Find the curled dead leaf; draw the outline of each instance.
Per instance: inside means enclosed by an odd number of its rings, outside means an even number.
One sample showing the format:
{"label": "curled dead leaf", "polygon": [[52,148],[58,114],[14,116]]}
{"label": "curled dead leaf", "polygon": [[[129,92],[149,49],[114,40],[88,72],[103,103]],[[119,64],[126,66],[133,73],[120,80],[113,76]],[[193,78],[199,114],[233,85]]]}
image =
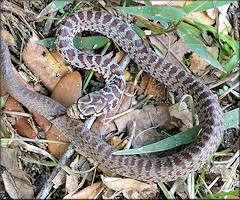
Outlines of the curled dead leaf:
{"label": "curled dead leaf", "polygon": [[188,108],[186,103],[184,102],[182,102],[180,106],[180,103],[177,103],[171,106],[169,109],[170,116],[172,116],[176,118],[181,120],[188,128],[191,128],[193,126],[192,119],[192,114],[190,110]]}
{"label": "curled dead leaf", "polygon": [[[197,53],[192,53],[190,57],[189,58],[190,63],[191,63],[189,68],[190,68],[191,71],[195,74],[199,76],[200,76],[205,72],[206,68],[206,67],[210,65],[209,62],[208,62],[201,57],[196,54]],[[214,46],[212,47],[207,47],[208,50],[212,53],[215,58],[217,58],[219,53],[218,47]]]}
{"label": "curled dead leaf", "polygon": [[25,173],[19,168],[18,163],[17,157],[15,149],[5,148],[1,148],[1,158],[0,156],[1,165],[5,167],[6,169],[2,176],[5,188],[11,198],[16,199],[33,199],[34,195],[34,191],[33,187],[28,179],[28,178]]}
{"label": "curled dead leaf", "polygon": [[64,199],[93,199],[97,198],[102,189],[102,183],[103,185],[102,181],[100,181],[95,183],[90,186],[86,187],[78,192],[74,194],[69,194],[64,197]]}
{"label": "curled dead leaf", "polygon": [[138,181],[133,179],[125,178],[126,179],[119,178],[107,177],[101,176],[101,178],[104,184],[109,188],[116,191],[121,192],[122,192],[124,197],[128,199],[143,199],[151,197],[156,197],[156,195],[158,191],[157,185],[153,183],[146,183]]}

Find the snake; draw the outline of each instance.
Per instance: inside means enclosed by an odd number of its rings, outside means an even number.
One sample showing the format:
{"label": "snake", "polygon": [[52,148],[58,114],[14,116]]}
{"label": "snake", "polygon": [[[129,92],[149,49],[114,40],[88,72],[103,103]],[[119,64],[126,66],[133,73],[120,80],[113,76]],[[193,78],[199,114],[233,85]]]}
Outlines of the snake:
{"label": "snake", "polygon": [[[197,114],[199,118],[199,125],[201,128],[201,133],[195,141],[187,145],[176,153],[168,155],[155,155],[150,158],[146,156],[137,155],[125,156],[117,156],[112,154],[117,150],[108,144],[97,134],[85,127],[83,122],[76,118],[69,117],[67,113],[69,109],[49,97],[30,90],[23,86],[14,75],[10,57],[10,53],[7,45],[1,37],[0,55],[1,85],[5,88],[7,92],[26,107],[40,113],[61,131],[75,147],[81,150],[87,157],[91,158],[101,167],[106,168],[116,174],[142,181],[167,182],[186,177],[190,173],[202,168],[210,159],[220,142],[223,134],[223,116],[221,108],[218,101],[213,93],[198,79],[184,69],[162,58],[143,41],[130,26],[119,18],[102,11],[89,11],[77,11],[67,18],[65,20],[57,31],[57,40],[56,42],[59,53],[72,65],[87,69],[92,69],[99,72],[107,79],[106,88],[96,93],[90,94],[77,101],[72,112],[78,112],[78,117],[85,114],[88,116],[99,115],[110,110],[118,103],[124,92],[125,83],[123,75],[118,65],[104,56],[85,54],[75,48],[72,41],[74,36],[83,31],[93,31],[102,34],[111,39],[125,51],[136,64],[158,81],[161,82],[172,91],[177,94],[187,94],[191,95],[196,103],[195,108]],[[100,110],[95,109],[99,104],[100,101],[103,105]],[[94,104],[89,110],[86,106],[90,106],[89,102]],[[106,102],[101,102],[110,97]]]}

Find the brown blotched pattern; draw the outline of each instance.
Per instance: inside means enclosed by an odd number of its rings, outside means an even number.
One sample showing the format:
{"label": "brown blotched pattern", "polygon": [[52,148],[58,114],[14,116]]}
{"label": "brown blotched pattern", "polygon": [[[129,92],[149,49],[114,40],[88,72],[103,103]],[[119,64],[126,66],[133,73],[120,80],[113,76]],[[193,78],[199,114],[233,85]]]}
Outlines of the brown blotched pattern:
{"label": "brown blotched pattern", "polygon": [[[86,55],[73,48],[72,39],[76,33],[85,30],[89,30],[99,32],[114,40],[118,44],[127,52],[134,61],[153,77],[162,82],[172,90],[181,94],[188,94],[192,95],[196,104],[196,110],[199,118],[202,131],[196,142],[188,146],[183,150],[171,156],[154,157],[150,159],[146,157],[134,156],[115,156],[111,154],[116,150],[102,140],[99,134],[95,134],[88,130],[81,121],[69,118],[67,115],[60,115],[67,111],[64,106],[49,98],[35,92],[30,91],[21,85],[16,79],[13,74],[11,66],[10,54],[5,42],[1,38],[0,62],[1,72],[1,83],[9,93],[11,95],[27,107],[37,111],[53,123],[75,146],[83,151],[87,156],[92,158],[100,165],[118,174],[140,180],[145,181],[171,181],[180,177],[184,177],[191,172],[200,168],[209,160],[221,139],[223,122],[222,112],[218,102],[212,93],[206,86],[182,69],[158,57],[154,51],[146,47],[144,43],[130,27],[119,19],[108,14],[94,11],[81,11],[76,13],[65,21],[57,33],[58,38],[57,43],[59,51],[68,62],[74,66],[79,65],[87,69],[93,69],[103,74],[108,86],[98,92],[86,96],[79,100],[78,107],[76,104],[74,110],[79,110],[83,114],[90,109],[91,114],[98,114],[110,109],[116,105],[121,98],[125,86],[125,82],[121,71],[114,62],[104,57]],[[99,100],[104,104],[103,110],[98,110]],[[114,73],[110,70],[114,69]]]}

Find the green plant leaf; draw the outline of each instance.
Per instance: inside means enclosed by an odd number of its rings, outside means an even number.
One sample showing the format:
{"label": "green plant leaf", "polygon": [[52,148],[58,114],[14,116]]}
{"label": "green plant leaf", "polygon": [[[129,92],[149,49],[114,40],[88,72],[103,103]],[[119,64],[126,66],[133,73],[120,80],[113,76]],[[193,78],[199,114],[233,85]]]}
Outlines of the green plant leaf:
{"label": "green plant leaf", "polygon": [[1,109],[4,105],[9,95],[3,95],[5,96],[1,96],[0,99],[0,107]]}
{"label": "green plant leaf", "polygon": [[[236,66],[239,60],[239,57],[237,55],[233,55],[225,64],[224,62],[224,68],[226,72],[231,72]],[[221,78],[223,78],[222,76]]]}
{"label": "green plant leaf", "polygon": [[55,0],[53,1],[49,4],[39,13],[38,17],[42,17],[48,14],[59,10],[64,8],[64,6],[68,3],[70,2],[68,0],[64,0],[58,1],[60,0]]}
{"label": "green plant leaf", "polygon": [[[199,133],[200,129],[200,126],[196,126],[183,132],[181,132],[172,136],[155,143],[138,148],[132,149],[123,150],[114,152],[113,154],[116,155],[132,155],[137,154],[152,153],[156,152],[163,151],[174,148],[181,145],[186,144],[193,142]],[[240,108],[238,108],[225,113],[224,114],[224,130],[226,130],[239,124],[240,124],[240,118],[239,114],[240,112]]]}
{"label": "green plant leaf", "polygon": [[185,13],[185,12],[180,9],[174,7],[164,6],[159,7],[155,6],[135,6],[131,7],[116,7],[121,11],[132,15],[145,17],[152,20],[156,20],[160,22],[166,27],[168,22],[171,22],[184,19]]}
{"label": "green plant leaf", "polygon": [[[214,5],[212,0],[210,0],[200,1],[202,0],[198,1],[200,0],[196,1],[190,4],[185,6],[183,9],[186,13],[195,12],[201,12],[209,9],[214,8]],[[218,1],[220,0],[216,1],[215,2],[217,7],[221,6],[234,2],[233,0],[228,0],[220,1],[222,0]]]}
{"label": "green plant leaf", "polygon": [[208,31],[214,34],[215,36],[217,33],[217,29],[212,26],[205,24],[196,19],[190,18],[194,21],[194,25],[200,29],[201,30]]}
{"label": "green plant leaf", "polygon": [[[6,125],[3,120],[4,119],[0,118],[0,124],[1,136],[5,138],[10,138],[11,136],[8,131]],[[1,138],[1,147],[6,147],[6,146],[8,143],[8,141],[3,141],[3,138]]]}
{"label": "green plant leaf", "polygon": [[236,199],[237,199],[237,195],[239,195],[240,194],[240,190],[232,190],[234,191],[224,192],[218,193],[209,195],[208,194],[207,199],[220,199],[220,197],[227,197],[229,195],[236,195]]}
{"label": "green plant leaf", "polygon": [[[97,49],[102,47],[107,44],[110,40],[107,38],[103,36],[98,36],[84,37],[80,37],[78,36],[74,38],[73,41],[75,47],[80,50],[84,49],[87,50]],[[37,43],[41,45],[45,46],[49,48],[56,49],[55,38],[47,38],[45,39],[39,40]]]}
{"label": "green plant leaf", "polygon": [[168,150],[181,145],[190,143],[191,142],[195,139],[199,132],[200,128],[199,126],[196,126],[186,131],[179,133],[167,138],[155,143],[138,148],[132,149],[123,150],[114,152],[113,154],[116,155],[130,155],[139,154],[150,153]]}
{"label": "green plant leaf", "polygon": [[180,27],[185,29],[188,30],[189,34],[191,34],[197,37],[201,37],[202,32],[200,30],[193,26],[184,22],[181,22],[179,25]]}
{"label": "green plant leaf", "polygon": [[184,24],[182,23],[180,23],[177,31],[179,35],[189,48],[201,57],[207,61],[213,66],[218,69],[224,72],[226,72],[225,71],[221,65],[215,57],[209,52],[207,48],[196,36],[192,34],[190,30],[186,29]]}
{"label": "green plant leaf", "polygon": [[20,159],[26,162],[38,164],[43,165],[49,167],[53,167],[57,166],[57,163],[56,163],[52,161],[46,161],[42,162],[38,160],[36,160],[30,157],[20,156],[19,157]]}
{"label": "green plant leaf", "polygon": [[46,47],[53,49],[56,49],[55,38],[48,38],[40,40],[36,43]]}
{"label": "green plant leaf", "polygon": [[146,36],[144,32],[144,31],[134,24],[133,23],[132,27],[137,34],[140,38],[146,38]]}
{"label": "green plant leaf", "polygon": [[239,52],[240,54],[239,47],[239,41],[235,41],[233,38],[228,35],[224,34],[221,32],[220,35],[220,39],[226,41],[229,46],[234,50],[235,54],[239,57]]}
{"label": "green plant leaf", "polygon": [[98,49],[102,47],[107,44],[110,40],[107,38],[103,36],[92,36],[90,37],[77,37],[73,38],[73,42],[75,47],[78,49],[82,50],[83,49],[87,50]]}
{"label": "green plant leaf", "polygon": [[225,113],[224,114],[224,130],[228,130],[227,129],[235,126],[240,124],[240,108],[236,108],[236,109],[229,111]]}

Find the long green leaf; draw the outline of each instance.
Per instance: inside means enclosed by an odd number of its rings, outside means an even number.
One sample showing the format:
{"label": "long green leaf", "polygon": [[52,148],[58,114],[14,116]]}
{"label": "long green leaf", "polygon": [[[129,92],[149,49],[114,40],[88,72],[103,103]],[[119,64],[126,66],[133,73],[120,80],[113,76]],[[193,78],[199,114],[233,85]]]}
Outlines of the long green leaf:
{"label": "long green leaf", "polygon": [[137,154],[150,153],[168,150],[181,145],[190,143],[191,142],[195,139],[198,134],[200,127],[198,126],[196,126],[188,130],[177,134],[167,138],[155,143],[138,148],[119,151],[114,152],[114,155],[130,155]]}
{"label": "long green leaf", "polygon": [[226,113],[224,113],[224,130],[228,130],[227,129],[235,126],[240,124],[240,108],[236,108],[236,109],[230,111]]}
{"label": "long green leaf", "polygon": [[55,0],[53,1],[49,4],[39,13],[38,17],[42,17],[48,14],[59,10],[63,8],[64,8],[64,6],[70,1],[66,0],[64,0],[58,1],[60,0]]}
{"label": "long green leaf", "polygon": [[131,7],[116,7],[121,11],[132,15],[145,17],[152,20],[156,20],[162,23],[164,27],[167,27],[167,23],[183,19],[185,15],[185,12],[182,10],[174,7],[164,6],[159,7],[155,6],[135,6]]}
{"label": "long green leaf", "polygon": [[[179,133],[168,138],[162,140],[158,142],[138,148],[132,149],[123,150],[114,152],[114,155],[129,155],[140,154],[151,153],[168,150],[181,145],[186,144],[187,144],[194,141],[194,140],[197,136],[199,132],[200,128],[199,126],[196,126],[186,131]],[[239,124],[240,124],[240,118],[239,114],[240,112],[240,108],[238,108],[225,113],[224,114],[224,130],[226,130]]]}
{"label": "long green leaf", "polygon": [[102,47],[107,44],[110,40],[107,38],[103,36],[93,36],[89,37],[77,37],[73,38],[73,41],[74,45],[76,48],[82,50],[80,49],[90,50],[94,49],[98,49]]}
{"label": "long green leaf", "polygon": [[180,23],[177,31],[179,35],[189,48],[192,50],[201,57],[207,61],[213,66],[218,69],[224,72],[226,72],[218,61],[208,50],[206,46],[196,37],[187,29],[185,28],[184,23]]}
{"label": "long green leaf", "polygon": [[[202,0],[198,1],[200,0],[196,1],[184,7],[183,9],[186,13],[195,12],[200,12],[205,11],[209,9],[214,8],[213,0],[209,0],[201,1]],[[234,2],[233,0],[228,0],[220,1],[222,0],[218,0],[216,1],[215,2],[217,7],[221,6]]]}
{"label": "long green leaf", "polygon": [[[78,36],[74,38],[73,41],[75,47],[80,50],[84,49],[87,50],[97,49],[102,47],[107,44],[110,40],[107,38],[103,36],[99,36],[83,37]],[[55,42],[55,38],[48,38],[40,40],[37,43],[41,45],[45,46],[49,48],[55,49],[56,47]]]}

